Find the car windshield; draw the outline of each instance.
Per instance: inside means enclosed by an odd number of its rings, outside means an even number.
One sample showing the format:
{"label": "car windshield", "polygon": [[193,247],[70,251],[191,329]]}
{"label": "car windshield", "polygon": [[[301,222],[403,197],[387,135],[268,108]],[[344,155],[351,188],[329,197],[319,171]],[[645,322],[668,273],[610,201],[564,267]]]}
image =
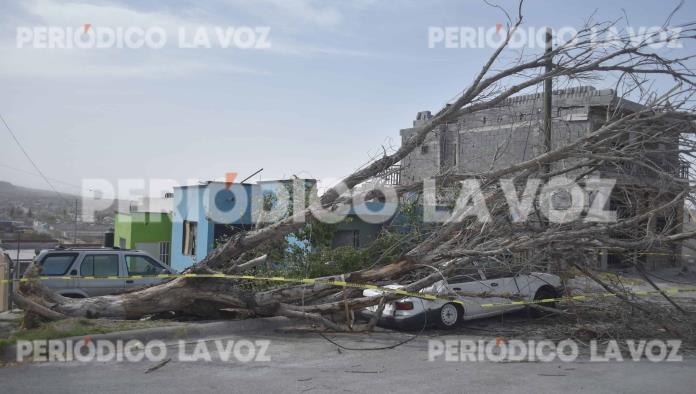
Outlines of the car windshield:
{"label": "car windshield", "polygon": [[75,259],[77,255],[75,254],[56,254],[54,255],[47,255],[43,260],[41,264],[42,266],[42,274],[44,275],[51,276],[64,275],[70,267]]}

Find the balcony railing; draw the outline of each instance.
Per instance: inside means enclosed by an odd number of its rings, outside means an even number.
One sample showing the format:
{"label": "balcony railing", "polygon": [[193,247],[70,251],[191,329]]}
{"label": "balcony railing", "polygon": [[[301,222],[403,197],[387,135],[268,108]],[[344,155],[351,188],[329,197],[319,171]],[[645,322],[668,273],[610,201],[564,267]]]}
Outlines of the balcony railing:
{"label": "balcony railing", "polygon": [[391,185],[399,185],[400,183],[402,166],[400,164],[396,164],[391,166],[384,171],[378,174],[378,178],[382,179],[386,184]]}

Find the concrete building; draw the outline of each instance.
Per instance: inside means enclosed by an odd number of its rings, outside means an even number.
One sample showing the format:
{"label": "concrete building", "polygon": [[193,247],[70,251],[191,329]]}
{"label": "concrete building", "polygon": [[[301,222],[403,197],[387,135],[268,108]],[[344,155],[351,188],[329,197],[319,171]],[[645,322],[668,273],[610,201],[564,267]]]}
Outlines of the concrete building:
{"label": "concrete building", "polygon": [[[215,248],[215,242],[225,236],[229,236],[237,230],[251,229],[252,225],[250,204],[246,203],[251,197],[253,184],[234,184],[227,188],[223,182],[209,182],[204,184],[174,187],[174,201],[172,221],[172,267],[178,270],[182,270],[205,258],[210,251]],[[238,199],[247,198],[244,203],[237,203]]]}
{"label": "concrete building", "polygon": [[114,245],[124,249],[135,249],[144,251],[166,264],[170,264],[171,256],[171,248],[172,226],[171,213],[151,212],[130,212],[128,213],[118,213],[115,215],[114,232]]}
{"label": "concrete building", "polygon": [[[442,125],[427,137],[424,143],[404,158],[400,164],[400,184],[404,185],[421,182],[425,179],[442,174],[467,174],[502,168],[533,158],[545,151],[542,132],[543,112],[542,94],[538,93],[512,97],[493,108],[461,116],[457,121]],[[634,112],[641,108],[640,104],[618,98],[612,89],[597,90],[591,86],[553,91],[552,124],[552,149],[562,146],[598,129],[606,122],[608,111]],[[670,197],[670,183],[639,166],[627,166],[618,170],[608,166],[600,168],[599,173],[602,178],[613,178],[629,193],[611,195],[610,208],[625,216],[637,207],[645,207]],[[676,264],[680,252],[678,246],[639,256],[628,256],[605,251],[598,254],[598,265],[602,267],[623,265],[627,259],[638,259],[649,265],[662,264]],[[686,169],[676,154],[668,156],[646,157],[676,176],[687,177]],[[400,130],[403,142],[414,134],[420,126],[433,117],[428,110],[418,113],[412,127]],[[665,226],[666,217],[683,217],[681,212],[669,212],[656,218],[652,226],[658,229]],[[573,160],[554,163],[552,170],[572,167]],[[638,136],[632,132],[624,143],[633,142]],[[680,223],[669,223],[676,229],[680,227]],[[673,146],[665,148],[676,148],[676,139]]]}
{"label": "concrete building", "polygon": [[114,218],[114,245],[123,249],[135,249],[144,251],[166,264],[171,264],[172,216],[173,194],[167,193],[161,198],[143,198],[136,204],[131,204],[128,212],[118,212]]}

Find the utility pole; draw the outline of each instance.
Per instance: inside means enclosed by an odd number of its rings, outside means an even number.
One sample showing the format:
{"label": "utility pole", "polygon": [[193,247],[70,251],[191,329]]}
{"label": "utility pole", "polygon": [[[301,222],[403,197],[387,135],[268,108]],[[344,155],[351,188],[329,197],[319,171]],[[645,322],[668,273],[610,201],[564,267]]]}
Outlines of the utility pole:
{"label": "utility pole", "polygon": [[21,230],[19,229],[17,229],[17,262],[19,261],[20,257],[21,239]]}
{"label": "utility pole", "polygon": [[[544,139],[544,144],[545,152],[550,152],[552,148],[551,138],[552,134],[552,78],[547,78],[544,82],[544,119],[543,123]],[[552,71],[553,64],[551,55],[552,49],[552,31],[550,27],[547,27],[545,37],[545,53],[547,57],[545,61],[545,73],[548,73]],[[549,162],[544,165],[545,173],[551,173],[551,166]]]}
{"label": "utility pole", "polygon": [[11,310],[13,306],[13,295],[15,284],[14,279],[19,279],[19,273],[20,265],[19,261],[20,257],[21,240],[21,236],[22,230],[17,228],[17,250],[16,259],[13,263],[8,255],[7,261],[8,265],[8,274],[7,278],[10,280],[8,288],[9,289],[8,300],[8,308]]}
{"label": "utility pole", "polygon": [[78,199],[75,199],[75,205],[74,224],[74,237],[73,244],[76,245],[77,245],[77,237],[78,217]]}

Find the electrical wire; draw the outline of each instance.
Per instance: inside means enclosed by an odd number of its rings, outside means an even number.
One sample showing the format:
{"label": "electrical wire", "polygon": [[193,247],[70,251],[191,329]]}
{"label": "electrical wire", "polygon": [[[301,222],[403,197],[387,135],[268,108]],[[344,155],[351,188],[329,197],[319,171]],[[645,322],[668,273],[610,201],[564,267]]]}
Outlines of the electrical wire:
{"label": "electrical wire", "polygon": [[[0,163],[0,167],[2,167],[19,172],[30,175],[39,177],[42,176],[38,174],[27,170]],[[77,185],[51,177],[48,179],[50,179],[57,183],[64,184],[64,185],[79,189],[82,189],[82,187]]]}
{"label": "electrical wire", "polygon": [[32,165],[38,173],[61,200],[62,199],[64,202],[69,203],[57,190],[50,181],[48,177],[43,173],[35,162],[28,153],[19,140],[13,131],[7,123],[2,115],[0,113],[0,119],[10,134],[13,139],[24,155]]}
{"label": "electrical wire", "polygon": [[[317,334],[327,341],[331,343],[341,349],[347,350],[358,351],[385,350],[389,350],[405,344],[412,341],[421,336],[424,331],[428,325],[427,314],[427,310],[424,309],[425,313],[423,313],[424,319],[424,323],[420,330],[414,335],[404,340],[392,345],[378,347],[364,348],[357,348],[347,347],[336,342],[328,337],[322,333],[317,331]],[[422,305],[424,301],[420,300]]]}

